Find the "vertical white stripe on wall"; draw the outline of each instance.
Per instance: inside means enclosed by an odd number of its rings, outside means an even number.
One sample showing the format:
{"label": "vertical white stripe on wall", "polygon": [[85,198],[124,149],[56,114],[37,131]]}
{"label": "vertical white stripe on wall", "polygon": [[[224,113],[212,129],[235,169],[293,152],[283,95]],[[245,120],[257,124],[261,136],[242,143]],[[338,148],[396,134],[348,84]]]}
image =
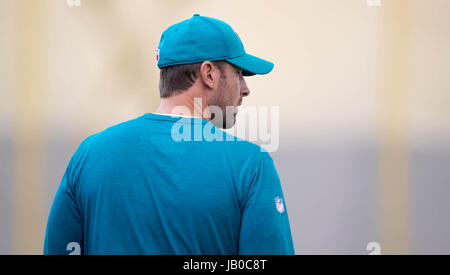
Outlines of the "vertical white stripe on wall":
{"label": "vertical white stripe on wall", "polygon": [[410,0],[398,0],[394,1],[383,1],[380,10],[381,17],[380,62],[381,69],[378,104],[379,146],[379,188],[380,218],[381,254],[403,254],[410,252],[411,230],[410,216],[411,212],[409,173],[409,158],[408,154],[409,142],[409,126],[410,112],[409,108],[410,96],[410,71],[410,4]]}
{"label": "vertical white stripe on wall", "polygon": [[15,5],[15,73],[15,82],[14,147],[14,193],[13,214],[14,218],[13,225],[13,254],[42,254],[46,213],[44,213],[47,190],[45,182],[45,144],[43,84],[44,64],[43,50],[44,46],[44,7],[47,1],[38,1],[16,0]]}

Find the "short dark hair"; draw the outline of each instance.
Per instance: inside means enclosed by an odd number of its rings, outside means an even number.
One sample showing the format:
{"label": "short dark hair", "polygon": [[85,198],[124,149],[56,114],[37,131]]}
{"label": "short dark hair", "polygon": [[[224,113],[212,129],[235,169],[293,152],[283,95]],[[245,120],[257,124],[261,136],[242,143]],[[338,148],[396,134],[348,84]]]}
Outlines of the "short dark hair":
{"label": "short dark hair", "polygon": [[[176,65],[165,67],[160,70],[160,80],[159,84],[160,96],[162,98],[166,98],[174,95],[179,94],[188,89],[193,85],[197,78],[201,66],[203,62],[199,63],[185,64],[180,65]],[[224,70],[223,65],[228,62],[224,60],[220,60],[218,61],[211,61],[219,70],[224,78]]]}

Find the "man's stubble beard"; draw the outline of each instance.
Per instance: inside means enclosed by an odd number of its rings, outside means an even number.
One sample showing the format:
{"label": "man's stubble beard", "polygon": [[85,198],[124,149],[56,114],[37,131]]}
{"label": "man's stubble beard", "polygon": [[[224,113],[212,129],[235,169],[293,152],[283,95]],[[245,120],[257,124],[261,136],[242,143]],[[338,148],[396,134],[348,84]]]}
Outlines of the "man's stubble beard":
{"label": "man's stubble beard", "polygon": [[213,98],[211,102],[207,102],[208,106],[215,106],[219,108],[222,112],[222,119],[218,118],[219,120],[215,119],[214,108],[211,113],[211,122],[217,127],[223,129],[227,129],[231,128],[235,125],[237,112],[237,107],[230,106],[227,113],[227,104],[225,96],[229,88],[227,85],[225,78],[221,78],[219,82],[219,87],[218,96]]}

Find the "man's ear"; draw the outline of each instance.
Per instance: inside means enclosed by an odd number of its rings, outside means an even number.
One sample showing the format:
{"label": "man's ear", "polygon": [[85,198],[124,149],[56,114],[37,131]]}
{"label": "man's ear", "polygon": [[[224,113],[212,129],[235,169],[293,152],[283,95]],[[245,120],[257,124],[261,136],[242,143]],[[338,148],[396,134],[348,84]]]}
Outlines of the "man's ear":
{"label": "man's ear", "polygon": [[208,61],[204,61],[201,65],[199,73],[199,77],[203,84],[210,89],[214,89],[217,87],[220,77],[220,71],[214,66],[212,62]]}

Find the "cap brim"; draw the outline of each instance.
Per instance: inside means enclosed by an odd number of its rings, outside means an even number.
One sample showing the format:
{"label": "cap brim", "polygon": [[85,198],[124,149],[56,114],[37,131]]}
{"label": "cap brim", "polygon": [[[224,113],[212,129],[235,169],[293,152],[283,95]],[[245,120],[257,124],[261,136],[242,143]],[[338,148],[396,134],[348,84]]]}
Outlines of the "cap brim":
{"label": "cap brim", "polygon": [[243,69],[243,75],[246,76],[252,76],[256,74],[258,74],[262,75],[267,74],[272,71],[274,65],[273,63],[257,57],[249,54],[245,54],[245,55],[239,57],[228,59],[225,60],[229,62],[231,62],[230,63]]}

